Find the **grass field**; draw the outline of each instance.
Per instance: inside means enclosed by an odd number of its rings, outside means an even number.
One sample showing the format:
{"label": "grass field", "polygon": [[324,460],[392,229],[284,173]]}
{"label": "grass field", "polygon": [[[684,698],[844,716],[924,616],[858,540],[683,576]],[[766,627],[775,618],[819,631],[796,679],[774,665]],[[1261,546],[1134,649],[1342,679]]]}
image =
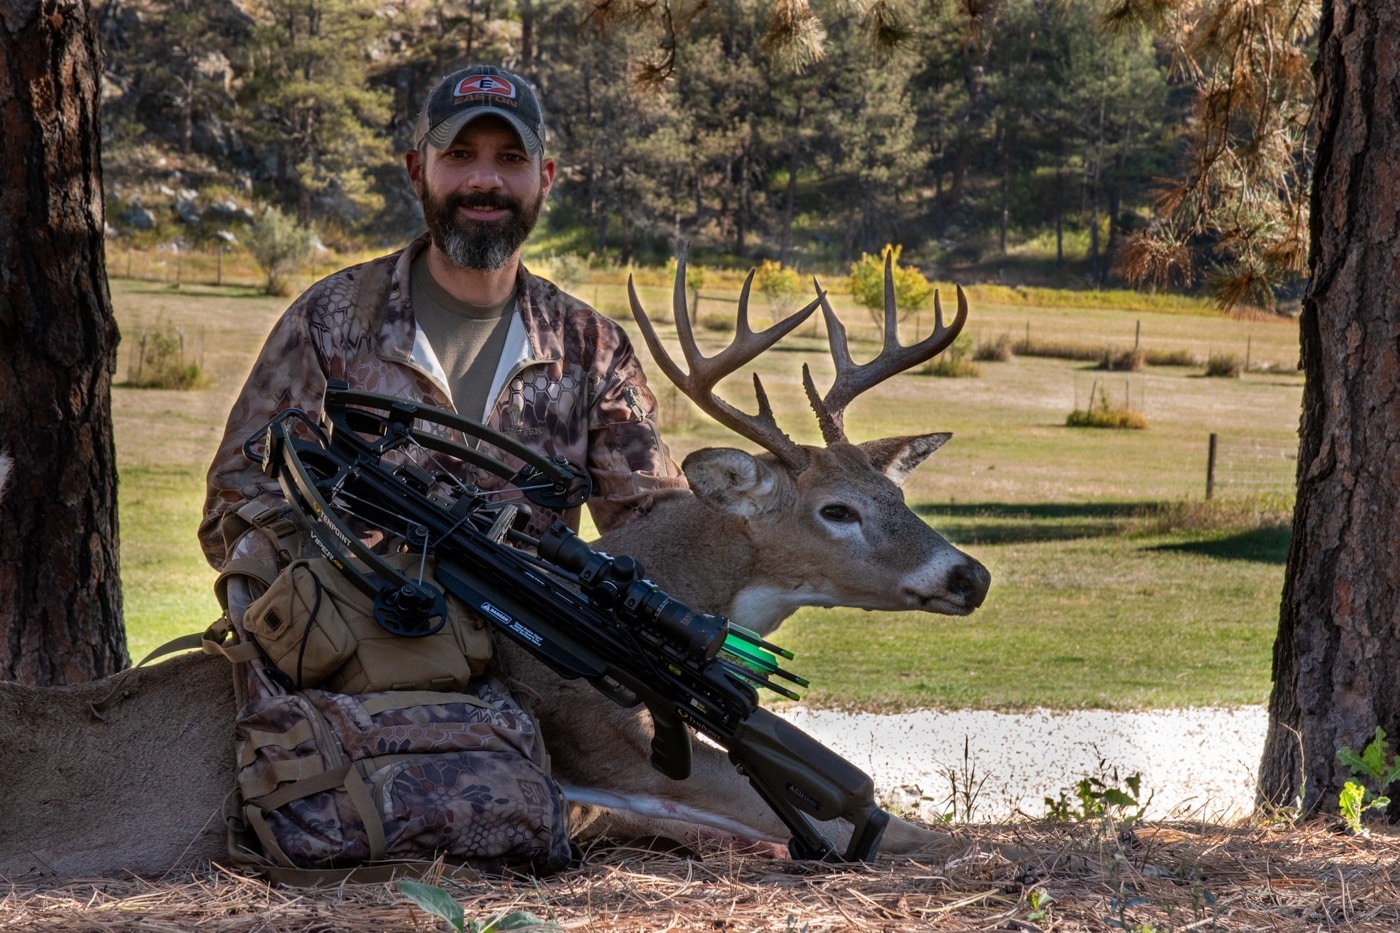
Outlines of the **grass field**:
{"label": "grass field", "polygon": [[[1282,584],[1302,376],[1296,372],[1297,323],[1224,318],[1184,302],[1161,310],[1113,310],[1004,288],[971,288],[968,330],[976,340],[1055,341],[1124,351],[1133,347],[1197,358],[1201,365],[1150,368],[1136,373],[1098,371],[1091,364],[1037,356],[981,364],[978,378],[944,379],[917,372],[899,376],[851,404],[846,426],[853,439],[951,429],[956,437],[906,483],[907,500],[940,531],[988,565],[994,581],[986,606],[967,619],[809,609],[788,622],[775,639],[798,653],[793,667],[812,680],[811,703],[868,709],[1078,707],[1127,708],[1262,703],[1269,690],[1269,660]],[[121,488],[122,571],[130,649],[134,660],[168,637],[202,628],[217,615],[210,571],[195,544],[205,471],[227,412],[265,335],[288,301],[237,288],[112,279],[112,298],[123,334],[114,399]],[[797,440],[816,443],[819,435],[800,388],[801,362],[812,363],[819,386],[832,374],[823,334],[813,321],[758,363],[780,422]],[[142,330],[178,330],[188,361],[200,363],[209,381],[192,392],[126,387]],[[732,441],[673,391],[660,387],[666,435],[678,460],[691,450]],[[1142,412],[1150,427],[1142,432],[1066,428],[1066,415],[1103,393]],[[626,314],[624,282],[613,274],[576,286],[575,292],[615,318]],[[874,355],[876,332],[867,315],[833,293],[833,303],[851,327],[858,361]],[[738,278],[711,274],[700,311],[706,322],[732,312]],[[1222,352],[1249,359],[1251,370],[1238,379],[1204,378],[1204,360]],[[669,319],[670,289],[654,275],[640,290],[649,312]],[[720,387],[729,400],[752,410],[747,372]],[[1204,503],[1208,437],[1218,435],[1214,500]],[[907,319],[905,340],[932,327],[930,311]],[[725,333],[704,331],[718,345]]]}

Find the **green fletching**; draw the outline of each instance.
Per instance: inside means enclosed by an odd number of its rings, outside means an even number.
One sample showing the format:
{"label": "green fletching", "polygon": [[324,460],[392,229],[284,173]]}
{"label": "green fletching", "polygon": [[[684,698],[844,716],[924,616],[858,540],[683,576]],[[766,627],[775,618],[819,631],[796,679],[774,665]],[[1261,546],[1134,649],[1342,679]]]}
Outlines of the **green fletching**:
{"label": "green fletching", "polygon": [[792,652],[779,646],[765,641],[758,633],[736,624],[731,621],[729,623],[729,630],[731,635],[750,644],[770,651],[778,656],[791,661],[794,657]]}
{"label": "green fletching", "polygon": [[767,672],[775,672],[779,667],[777,658],[772,654],[756,647],[741,637],[737,637],[731,632],[725,639],[723,650],[733,656],[737,662],[753,665]]}

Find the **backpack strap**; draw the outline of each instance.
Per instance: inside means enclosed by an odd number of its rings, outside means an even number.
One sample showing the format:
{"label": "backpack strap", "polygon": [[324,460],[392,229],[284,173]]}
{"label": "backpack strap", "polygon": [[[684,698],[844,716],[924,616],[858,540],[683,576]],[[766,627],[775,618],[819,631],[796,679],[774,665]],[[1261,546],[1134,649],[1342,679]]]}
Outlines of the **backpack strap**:
{"label": "backpack strap", "polygon": [[225,513],[220,524],[220,530],[224,540],[226,554],[233,553],[235,545],[247,533],[255,531],[266,536],[270,542],[277,561],[282,564],[289,562],[296,555],[300,544],[298,530],[286,506],[276,507],[260,500],[252,500],[242,503],[238,508]]}
{"label": "backpack strap", "polygon": [[[224,616],[210,625],[204,632],[188,633],[167,641],[154,649],[138,662],[118,675],[111,689],[101,698],[89,704],[90,710],[97,719],[105,721],[107,712],[118,702],[126,696],[125,688],[127,679],[138,669],[157,659],[171,654],[198,649],[204,653],[222,655],[232,662],[256,659],[260,653],[256,645],[249,642],[240,642]],[[223,644],[229,634],[234,634],[234,642],[227,645]]]}
{"label": "backpack strap", "polygon": [[265,589],[277,575],[280,569],[292,561],[302,549],[299,530],[285,508],[277,509],[257,500],[244,503],[236,510],[226,515],[222,525],[229,553],[233,553],[237,542],[248,533],[262,534],[271,545],[273,559],[269,561],[250,558],[232,558],[224,564],[214,584],[215,593],[221,607],[228,612],[228,584],[233,577],[245,577]]}

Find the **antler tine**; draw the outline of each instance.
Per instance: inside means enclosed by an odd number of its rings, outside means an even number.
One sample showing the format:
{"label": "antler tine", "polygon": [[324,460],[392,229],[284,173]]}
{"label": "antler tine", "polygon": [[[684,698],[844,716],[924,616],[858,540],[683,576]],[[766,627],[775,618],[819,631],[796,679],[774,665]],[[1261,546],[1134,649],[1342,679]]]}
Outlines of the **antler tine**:
{"label": "antler tine", "polygon": [[741,366],[755,359],[807,319],[819,304],[820,298],[761,332],[755,333],[750,326],[747,307],[754,273],[750,272],[741,290],[734,341],[712,357],[702,355],[694,335],[685,296],[685,259],[682,255],[678,261],[674,300],[677,334],[689,372],[683,372],[665,350],[638,298],[632,278],[628,282],[629,298],[634,316],[653,357],[666,377],[703,410],[721,424],[772,453],[789,466],[800,469],[807,464],[807,453],[777,426],[769,401],[758,376],[754,374],[754,384],[759,410],[754,416],[743,412],[716,395],[714,389],[718,382]]}
{"label": "antler tine", "polygon": [[804,386],[820,424],[825,441],[829,444],[844,440],[844,410],[854,398],[881,382],[937,355],[955,340],[965,323],[968,312],[965,292],[957,285],[958,310],[953,322],[945,327],[939,292],[934,292],[935,328],[929,336],[915,344],[906,347],[899,343],[891,254],[886,254],[884,300],[884,332],[881,352],[874,360],[862,365],[855,364],[850,354],[846,330],[823,295],[822,304],[832,356],[837,368],[833,384],[824,397],[819,398],[809,373],[804,370]]}

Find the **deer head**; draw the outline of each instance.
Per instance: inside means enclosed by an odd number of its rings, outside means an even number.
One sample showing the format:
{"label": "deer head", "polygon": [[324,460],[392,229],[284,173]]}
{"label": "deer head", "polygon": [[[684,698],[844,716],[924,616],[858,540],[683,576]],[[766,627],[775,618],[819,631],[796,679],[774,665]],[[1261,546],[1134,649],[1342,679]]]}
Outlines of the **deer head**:
{"label": "deer head", "polygon": [[[935,293],[935,330],[926,339],[908,347],[899,344],[891,264],[886,262],[883,348],[877,359],[859,366],[851,359],[846,332],[818,283],[815,301],[758,334],[751,329],[747,309],[753,274],[743,283],[733,342],[713,356],[705,357],[697,345],[685,296],[685,262],[678,263],[674,295],[674,315],[686,371],[668,355],[629,281],[632,312],[660,371],[709,416],[766,451],[758,457],[733,448],[709,448],[692,453],[682,464],[692,490],[714,517],[738,526],[752,547],[738,550],[715,540],[723,532],[696,529],[688,556],[661,551],[663,563],[687,563],[685,576],[707,581],[689,590],[695,604],[726,613],[742,624],[768,633],[800,605],[843,606],[874,610],[917,610],[953,615],[971,614],[984,600],[991,577],[982,565],[947,542],[907,507],[899,484],[950,437],[947,433],[898,436],[853,445],[844,434],[844,413],[851,400],[886,379],[935,356],[954,340],[967,318],[966,296],[958,288],[958,313],[948,326]],[[818,419],[826,446],[799,445],[778,427],[760,377],[753,375],[758,412],[747,414],[714,394],[718,382],[774,345],[821,307],[837,374],[824,396],[816,389],[809,367],[803,366],[804,389]],[[729,590],[717,576],[736,581]]]}

